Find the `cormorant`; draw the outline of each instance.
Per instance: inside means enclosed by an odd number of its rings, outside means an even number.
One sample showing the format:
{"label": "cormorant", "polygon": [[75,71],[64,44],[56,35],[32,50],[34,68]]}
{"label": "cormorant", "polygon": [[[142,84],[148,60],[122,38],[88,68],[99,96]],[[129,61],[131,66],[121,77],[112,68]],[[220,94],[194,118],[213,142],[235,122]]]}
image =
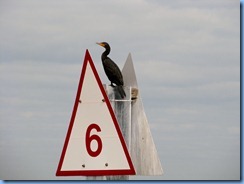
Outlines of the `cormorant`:
{"label": "cormorant", "polygon": [[114,87],[116,87],[112,84],[116,84],[118,89],[119,95],[120,93],[121,98],[124,98],[126,95],[123,88],[124,83],[123,81],[123,77],[121,72],[119,68],[108,56],[108,53],[109,55],[111,49],[110,48],[109,44],[105,42],[100,42],[102,43],[96,43],[99,45],[105,48],[105,51],[102,53],[101,58],[103,64],[104,70],[107,76],[111,83],[111,86]]}

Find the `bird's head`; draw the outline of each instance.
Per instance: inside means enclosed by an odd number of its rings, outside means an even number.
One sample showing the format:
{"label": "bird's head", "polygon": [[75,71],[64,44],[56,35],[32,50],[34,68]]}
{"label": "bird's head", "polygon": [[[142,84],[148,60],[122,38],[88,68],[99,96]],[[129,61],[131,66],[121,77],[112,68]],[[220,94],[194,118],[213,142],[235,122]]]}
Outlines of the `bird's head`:
{"label": "bird's head", "polygon": [[106,49],[110,49],[110,47],[108,43],[106,42],[102,42],[98,43],[100,42],[95,43],[105,48]]}

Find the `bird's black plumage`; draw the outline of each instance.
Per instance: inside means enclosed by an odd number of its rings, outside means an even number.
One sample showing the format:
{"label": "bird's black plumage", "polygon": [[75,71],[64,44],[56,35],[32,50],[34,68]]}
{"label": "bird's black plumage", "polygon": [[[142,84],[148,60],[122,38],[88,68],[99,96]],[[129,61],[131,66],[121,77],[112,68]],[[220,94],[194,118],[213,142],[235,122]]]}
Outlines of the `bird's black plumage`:
{"label": "bird's black plumage", "polygon": [[101,58],[103,64],[104,70],[107,76],[111,83],[111,86],[115,86],[112,84],[116,84],[117,87],[118,85],[118,90],[120,94],[120,95],[123,99],[126,95],[123,88],[124,83],[123,81],[123,77],[121,72],[119,68],[116,63],[111,60],[108,56],[108,53],[109,55],[111,49],[110,48],[109,44],[105,42],[101,42],[103,43],[96,43],[99,44],[101,47],[102,45],[105,49],[106,50],[102,53]]}

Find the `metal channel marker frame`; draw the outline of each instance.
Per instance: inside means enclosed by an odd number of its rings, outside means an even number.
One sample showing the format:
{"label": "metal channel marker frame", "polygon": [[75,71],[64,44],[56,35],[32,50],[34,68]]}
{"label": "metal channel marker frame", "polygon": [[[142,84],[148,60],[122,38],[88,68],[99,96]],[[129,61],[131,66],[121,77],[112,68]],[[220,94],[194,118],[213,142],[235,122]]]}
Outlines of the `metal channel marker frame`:
{"label": "metal channel marker frame", "polygon": [[[134,167],[136,175],[152,176],[155,175],[162,175],[163,171],[152,136],[150,130],[149,124],[144,110],[142,101],[140,96],[140,92],[138,86],[135,72],[131,56],[131,54],[129,54],[124,66],[122,72],[124,79],[124,89],[126,93],[126,98],[122,99],[118,96],[118,91],[114,88],[110,86],[102,84],[95,68],[88,50],[87,50],[84,62],[89,62],[91,66],[97,81],[100,89],[103,95],[102,103],[106,102],[108,106],[110,111],[113,111],[115,115],[113,119],[117,119],[119,126],[123,137],[131,159],[133,167]],[[73,114],[71,118],[71,125],[68,131],[63,151],[61,155],[61,159],[57,171],[57,175],[63,176],[86,175],[88,180],[128,180],[130,176],[126,175],[113,175],[107,176],[105,171],[101,171],[97,174],[93,172],[92,173],[88,172],[62,172],[61,169],[62,164],[72,128],[72,119],[74,119],[75,114]],[[82,81],[78,87],[77,95],[74,107],[76,109],[79,104],[83,103],[78,94],[81,90]],[[104,161],[105,167],[109,167],[109,163],[105,162]],[[83,168],[86,168],[86,165],[82,165]],[[80,78],[84,78],[83,73]]]}

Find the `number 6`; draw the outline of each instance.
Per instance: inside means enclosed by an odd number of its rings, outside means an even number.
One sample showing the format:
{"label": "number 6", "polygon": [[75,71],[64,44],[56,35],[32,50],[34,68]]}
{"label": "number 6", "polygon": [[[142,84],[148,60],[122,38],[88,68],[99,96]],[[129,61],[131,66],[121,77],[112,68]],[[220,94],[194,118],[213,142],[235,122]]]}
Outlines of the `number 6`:
{"label": "number 6", "polygon": [[[97,135],[93,134],[94,135],[90,135],[92,129],[96,129],[97,132],[101,132],[101,128],[96,124],[92,124],[88,126],[86,133],[86,148],[89,155],[93,157],[96,157],[101,153],[102,149],[102,142],[101,138]],[[97,148],[94,152],[91,148],[91,143],[94,139],[97,143]]]}

